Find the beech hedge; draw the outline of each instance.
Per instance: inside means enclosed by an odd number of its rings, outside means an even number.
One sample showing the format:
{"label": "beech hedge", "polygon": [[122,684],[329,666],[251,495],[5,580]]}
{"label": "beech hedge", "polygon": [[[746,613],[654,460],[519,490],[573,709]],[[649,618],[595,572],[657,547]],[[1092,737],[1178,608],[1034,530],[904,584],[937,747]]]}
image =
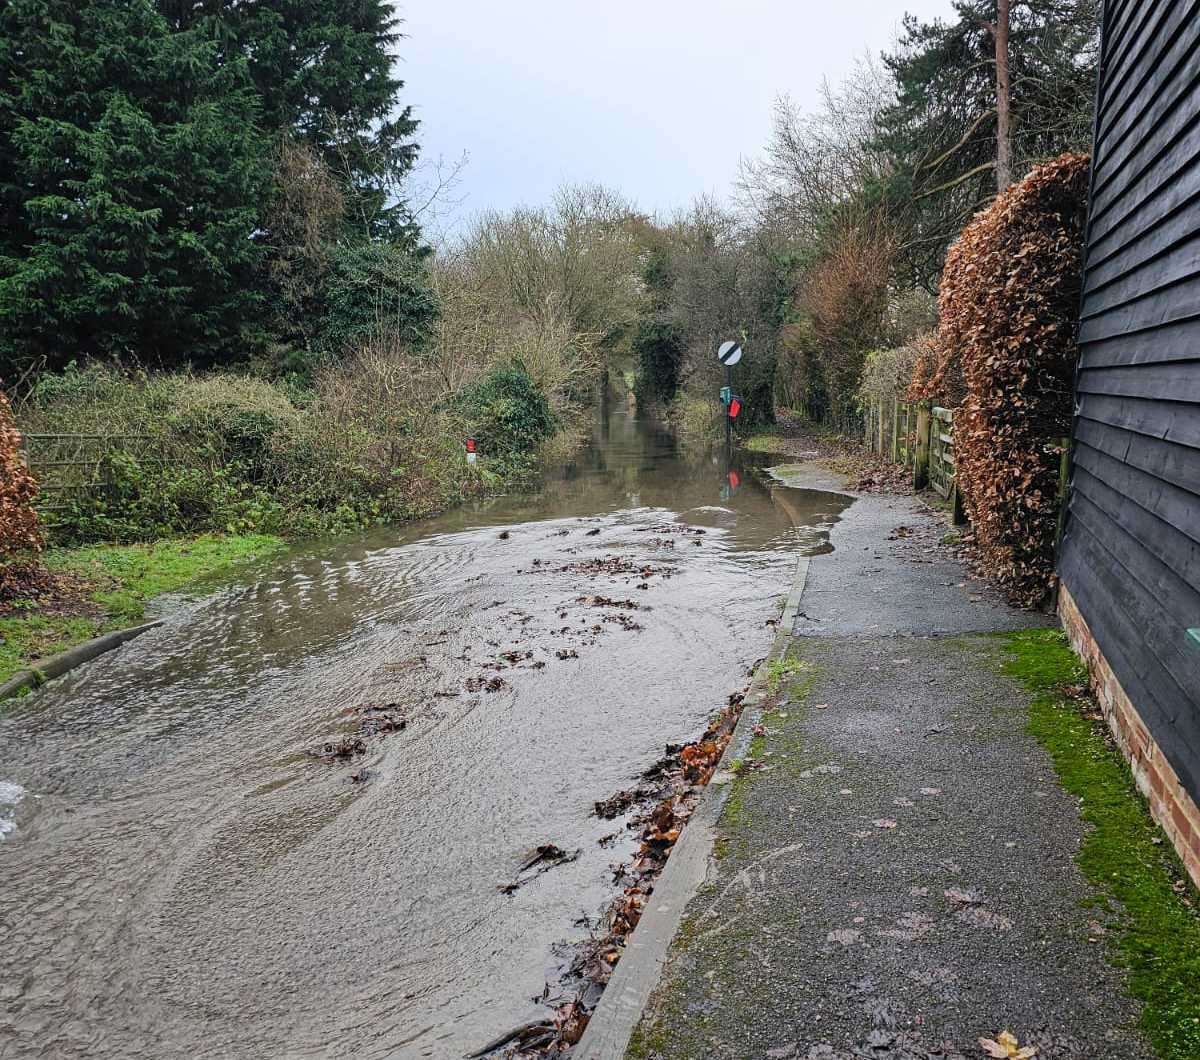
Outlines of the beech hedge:
{"label": "beech hedge", "polygon": [[939,324],[932,352],[919,362],[909,397],[935,399],[955,409],[954,432],[957,482],[974,529],[985,571],[1016,605],[1037,606],[1053,591],[1062,438],[1070,435],[1087,201],[1089,158],[1083,154],[1065,154],[1034,169],[970,222],[948,254],[939,291]]}
{"label": "beech hedge", "polygon": [[21,437],[16,427],[10,404],[4,393],[0,390],[0,585],[4,580],[6,566],[14,557],[41,550],[42,538],[33,501],[37,493],[37,484],[21,459]]}

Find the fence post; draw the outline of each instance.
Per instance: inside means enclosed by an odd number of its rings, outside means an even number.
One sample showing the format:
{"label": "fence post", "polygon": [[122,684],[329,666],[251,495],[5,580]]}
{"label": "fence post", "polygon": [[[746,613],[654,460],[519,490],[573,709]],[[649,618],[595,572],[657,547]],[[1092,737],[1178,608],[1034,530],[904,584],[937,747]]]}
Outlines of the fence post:
{"label": "fence post", "polygon": [[914,489],[919,490],[924,489],[929,483],[930,437],[933,419],[928,401],[922,401],[917,404],[916,436],[914,443],[913,474]]}
{"label": "fence post", "polygon": [[893,396],[893,403],[892,428],[891,453],[893,463],[899,463],[900,458],[899,449],[900,430],[899,429],[899,413],[900,405],[898,396]]}

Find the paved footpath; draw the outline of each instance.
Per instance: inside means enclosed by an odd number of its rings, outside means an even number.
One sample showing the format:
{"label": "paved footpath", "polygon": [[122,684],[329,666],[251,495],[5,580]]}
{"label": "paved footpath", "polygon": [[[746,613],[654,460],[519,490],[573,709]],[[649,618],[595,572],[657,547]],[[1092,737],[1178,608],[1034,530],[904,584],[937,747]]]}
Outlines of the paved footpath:
{"label": "paved footpath", "polygon": [[[1139,1060],[1153,1056],[1134,1028],[1138,1012],[1097,943],[1096,912],[1082,906],[1090,891],[1072,860],[1083,832],[1074,801],[1058,787],[1049,757],[1026,731],[1027,694],[999,671],[1004,644],[993,634],[1049,621],[1007,608],[985,587],[967,578],[947,549],[935,547],[947,529],[911,498],[863,495],[832,530],[833,553],[812,560],[790,643],[764,710],[765,739],[756,740],[753,764],[732,787],[716,829],[716,854],[671,946],[665,971],[630,1045],[629,1056],[685,1060],[916,1060],[987,1056],[977,1041],[1010,1029],[1022,1046],[1037,1045],[1039,1060]],[[803,465],[788,472],[792,484],[835,489],[827,474]]]}

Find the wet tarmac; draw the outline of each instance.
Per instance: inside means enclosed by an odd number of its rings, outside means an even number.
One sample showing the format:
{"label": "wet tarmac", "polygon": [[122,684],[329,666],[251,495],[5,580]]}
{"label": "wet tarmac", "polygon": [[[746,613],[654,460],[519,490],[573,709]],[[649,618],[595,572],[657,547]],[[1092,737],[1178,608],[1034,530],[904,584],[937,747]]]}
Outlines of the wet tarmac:
{"label": "wet tarmac", "polygon": [[[769,483],[751,467],[682,460],[666,434],[619,409],[598,422],[594,443],[535,494],[500,498],[419,524],[303,548],[193,599],[165,603],[165,625],[0,713],[0,1058],[458,1057],[519,1023],[546,1014],[539,998],[560,970],[564,953],[617,891],[609,866],[630,855],[634,837],[592,807],[633,783],[672,744],[695,738],[765,651],[798,554],[823,552],[848,496]],[[566,854],[543,871],[521,871],[546,844]]]}

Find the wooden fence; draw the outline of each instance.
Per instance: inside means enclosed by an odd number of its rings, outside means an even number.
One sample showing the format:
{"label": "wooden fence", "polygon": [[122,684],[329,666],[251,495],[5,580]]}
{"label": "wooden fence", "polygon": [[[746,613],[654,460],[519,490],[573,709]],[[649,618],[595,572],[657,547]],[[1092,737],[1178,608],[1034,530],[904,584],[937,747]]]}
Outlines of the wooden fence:
{"label": "wooden fence", "polygon": [[[890,402],[876,402],[864,411],[865,440],[872,451],[893,462],[912,469],[915,489],[931,488],[950,505],[953,521],[957,526],[968,522],[956,478],[953,411],[924,402],[908,403],[895,398]],[[1069,465],[1069,438],[1055,438],[1046,443],[1061,453],[1059,476],[1059,533],[1061,537],[1068,485]]]}
{"label": "wooden fence", "polygon": [[53,434],[23,433],[22,456],[40,486],[37,507],[48,525],[53,525],[56,516],[78,500],[102,495],[114,485],[112,458],[123,455],[144,464],[161,462],[161,455],[153,451],[153,438],[140,435],[92,434]]}
{"label": "wooden fence", "polygon": [[967,522],[955,475],[955,465],[952,410],[920,402],[912,403],[893,398],[891,402],[879,401],[868,407],[864,414],[866,442],[872,451],[894,462],[913,469],[915,488],[930,488],[949,503],[955,526]]}

